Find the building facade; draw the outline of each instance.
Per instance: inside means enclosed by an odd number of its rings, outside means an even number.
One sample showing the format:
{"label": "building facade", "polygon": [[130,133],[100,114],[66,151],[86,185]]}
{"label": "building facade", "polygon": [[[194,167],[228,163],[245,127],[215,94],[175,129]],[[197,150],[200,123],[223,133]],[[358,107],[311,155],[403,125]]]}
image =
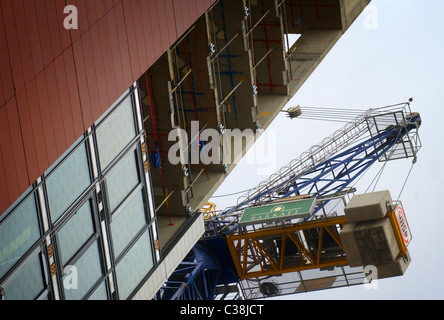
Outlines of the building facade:
{"label": "building facade", "polygon": [[[106,299],[110,297],[126,299],[154,266],[159,257],[155,247],[157,233],[155,223],[149,175],[144,169],[143,144],[143,130],[140,112],[137,107],[137,88],[131,88],[82,136],[28,189],[5,214],[5,218],[1,225],[2,245],[2,262],[1,271],[3,295],[7,299]],[[121,287],[116,289],[119,282]]]}
{"label": "building facade", "polygon": [[[204,232],[204,221],[199,211],[249,147],[233,153],[232,161],[227,162],[171,164],[168,160],[168,151],[175,142],[167,138],[172,129],[184,129],[190,142],[196,139],[191,133],[192,121],[198,121],[200,129],[213,129],[222,135],[224,129],[265,130],[276,116],[370,1],[365,0],[289,1],[278,2],[266,0],[234,1],[127,0],[73,1],[44,0],[32,2],[1,0],[0,11],[0,173],[0,290],[2,299],[151,299]],[[69,5],[77,9],[78,29],[66,29],[64,21],[72,11],[63,11]]]}

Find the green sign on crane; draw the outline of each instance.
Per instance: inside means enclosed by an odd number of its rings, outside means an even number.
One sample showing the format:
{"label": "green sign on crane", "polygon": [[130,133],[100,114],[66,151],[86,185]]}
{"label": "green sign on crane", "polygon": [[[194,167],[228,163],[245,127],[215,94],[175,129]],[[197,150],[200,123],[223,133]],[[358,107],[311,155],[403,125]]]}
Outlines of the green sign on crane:
{"label": "green sign on crane", "polygon": [[297,218],[303,218],[311,215],[312,214],[316,201],[315,197],[306,199],[284,202],[276,203],[258,207],[253,207],[245,209],[239,222],[239,225],[246,225],[251,224],[272,222]]}

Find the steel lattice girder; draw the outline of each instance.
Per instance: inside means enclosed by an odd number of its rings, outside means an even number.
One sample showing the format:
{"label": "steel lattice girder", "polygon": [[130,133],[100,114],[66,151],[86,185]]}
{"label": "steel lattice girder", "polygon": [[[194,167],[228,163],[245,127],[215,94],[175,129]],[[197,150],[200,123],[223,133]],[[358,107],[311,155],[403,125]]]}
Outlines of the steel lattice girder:
{"label": "steel lattice girder", "polygon": [[[280,185],[274,188],[274,194],[270,197],[277,198],[285,198],[295,194],[301,194],[301,190],[306,190],[303,194],[313,194],[320,196],[334,192],[338,192],[342,190],[346,187],[358,177],[382,155],[392,148],[395,142],[386,139],[390,136],[397,130],[389,130],[356,145],[343,152],[340,153],[321,163],[298,177],[292,177]],[[286,190],[285,194],[277,194],[277,190]],[[270,196],[270,192],[266,195],[261,195],[257,198]]]}
{"label": "steel lattice girder", "polygon": [[278,275],[283,273],[343,265],[348,264],[338,231],[347,222],[344,216],[331,218],[327,221],[323,219],[303,223],[283,228],[272,228],[241,234],[227,236],[227,242],[240,279],[244,279],[272,275]]}

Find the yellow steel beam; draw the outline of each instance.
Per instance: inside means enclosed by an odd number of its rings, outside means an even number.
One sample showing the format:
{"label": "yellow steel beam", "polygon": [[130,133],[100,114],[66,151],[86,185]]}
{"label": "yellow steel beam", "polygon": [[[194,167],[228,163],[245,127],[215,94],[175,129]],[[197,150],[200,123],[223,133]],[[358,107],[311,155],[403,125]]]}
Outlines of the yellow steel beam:
{"label": "yellow steel beam", "polygon": [[207,221],[211,220],[212,218],[216,216],[216,204],[215,204],[211,202],[207,202],[202,208],[200,211],[203,215],[204,216],[204,220]]}
{"label": "yellow steel beam", "polygon": [[256,260],[258,263],[262,271],[264,271],[263,264],[262,266],[262,261],[260,257],[261,257],[261,252],[259,252],[259,249],[257,245],[256,244],[254,239],[252,239],[250,245],[251,249],[249,250],[253,250],[255,254],[256,258]]}
{"label": "yellow steel beam", "polygon": [[[268,252],[263,246],[257,239],[251,239],[258,250],[263,256],[270,264],[273,268],[275,271],[279,270],[279,269],[276,262],[270,255]],[[263,270],[262,266],[261,264],[261,267]]]}
{"label": "yellow steel beam", "polygon": [[242,276],[238,274],[240,279],[246,279],[265,276],[278,275],[285,273],[295,272],[300,271],[314,269],[332,267],[347,265],[349,263],[345,257],[343,258],[333,259],[326,262],[321,263],[318,265],[313,265],[309,264],[303,265],[297,265],[289,267],[286,267],[281,270],[277,271],[272,269],[261,271],[255,271],[246,273],[242,275]]}
{"label": "yellow steel beam", "polygon": [[[243,264],[243,270],[247,271],[247,256],[248,250],[244,249]],[[246,249],[247,245],[247,241],[248,240],[244,239],[244,246]],[[239,244],[239,250],[242,250],[242,248]]]}
{"label": "yellow steel beam", "polygon": [[[284,233],[282,233],[281,242],[281,252],[285,252],[286,244],[286,234]],[[284,265],[284,261],[285,255],[283,254],[281,255],[280,264],[280,269],[283,269]]]}
{"label": "yellow steel beam", "polygon": [[388,212],[386,216],[388,216],[390,220],[395,236],[397,242],[400,250],[399,256],[403,256],[407,253],[407,248],[402,238],[401,231],[399,228],[399,225],[396,218],[394,210],[390,212]]}
{"label": "yellow steel beam", "polygon": [[[348,263],[345,256],[334,259],[322,260],[322,246],[324,234],[324,229],[329,233],[338,246],[343,250],[342,244],[338,235],[332,228],[337,225],[342,226],[347,222],[345,216],[332,218],[307,222],[281,228],[272,228],[249,232],[243,234],[231,235],[227,237],[227,243],[240,279],[244,279],[269,275],[275,275],[290,272],[344,265]],[[299,232],[312,229],[319,229],[318,249],[318,253],[316,257],[313,256],[313,252],[301,241],[302,237]],[[294,243],[299,253],[300,263],[294,263],[290,265],[285,265],[285,255],[286,241],[289,239]],[[281,244],[279,250],[280,257],[276,257],[268,251],[262,242],[271,239],[281,239]],[[256,255],[257,259],[254,258],[248,261],[249,251],[252,256]],[[269,263],[269,268],[265,268],[263,264],[264,260]]]}
{"label": "yellow steel beam", "polygon": [[263,229],[255,231],[247,232],[242,234],[228,235],[226,239],[235,240],[253,238],[261,238],[280,234],[284,231],[288,233],[318,228],[329,226],[338,225],[344,225],[347,221],[344,215],[338,217],[334,217],[327,220],[321,219],[313,221],[305,222],[297,224],[291,226],[271,228]]}
{"label": "yellow steel beam", "polygon": [[328,226],[324,228],[326,229],[324,230],[328,230],[327,231],[333,239],[344,252],[344,249],[341,241],[339,236],[332,228],[332,226]]}
{"label": "yellow steel beam", "polygon": [[317,258],[317,264],[320,264],[322,252],[322,248],[323,238],[324,229],[325,228],[321,227],[319,233],[318,251]]}
{"label": "yellow steel beam", "polygon": [[[301,257],[304,256],[309,260],[311,264],[314,264],[314,260],[312,255],[306,247],[296,238],[294,233],[287,233],[287,234],[289,237],[297,247],[299,251]],[[306,263],[302,261],[304,265]]]}

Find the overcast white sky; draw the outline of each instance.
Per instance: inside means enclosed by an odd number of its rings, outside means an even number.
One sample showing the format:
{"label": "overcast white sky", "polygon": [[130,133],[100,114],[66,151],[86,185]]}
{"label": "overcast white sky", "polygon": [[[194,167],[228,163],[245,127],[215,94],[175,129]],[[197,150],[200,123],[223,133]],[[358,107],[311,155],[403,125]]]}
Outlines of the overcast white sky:
{"label": "overcast white sky", "polygon": [[[417,1],[411,0],[372,0],[371,11],[363,13],[343,36],[286,107],[297,105],[326,107],[367,109],[406,101],[413,96],[412,110],[420,112],[422,119],[420,135],[423,146],[401,197],[413,237],[409,249],[412,261],[403,277],[379,280],[377,289],[369,290],[361,286],[326,290],[286,297],[297,299],[444,299],[442,268],[444,263],[442,241],[444,214],[441,203],[444,178],[444,147],[441,121],[444,117],[443,95],[444,91],[444,1],[438,0]],[[276,149],[276,170],[280,168],[343,125],[326,122],[296,119],[290,120],[282,114],[275,119],[268,130],[275,130],[278,139]],[[238,165],[214,195],[222,195],[252,188],[268,176],[258,175],[255,165]],[[376,190],[389,189],[394,199],[398,196],[411,165],[411,158],[388,162]],[[363,193],[380,168],[380,164],[376,164],[363,178],[358,186],[358,193]],[[238,196],[210,199],[220,209],[235,204]],[[365,19],[377,12],[377,29],[369,29]]]}

